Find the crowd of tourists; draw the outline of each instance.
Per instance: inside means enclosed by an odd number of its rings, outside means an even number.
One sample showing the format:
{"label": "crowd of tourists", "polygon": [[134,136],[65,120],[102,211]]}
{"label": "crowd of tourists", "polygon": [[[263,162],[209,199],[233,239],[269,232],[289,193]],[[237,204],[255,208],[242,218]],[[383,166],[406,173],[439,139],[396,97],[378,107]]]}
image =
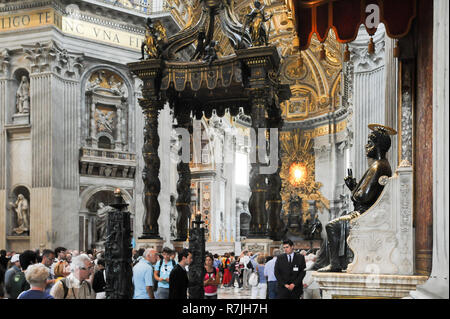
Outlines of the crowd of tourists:
{"label": "crowd of tourists", "polygon": [[[63,247],[59,247],[54,250],[45,249],[41,251],[27,250],[21,253],[0,251],[0,298],[17,299],[105,299],[106,277],[104,252],[93,250],[84,251],[70,250]],[[222,291],[237,294],[248,292],[252,299],[321,299],[319,286],[314,280],[309,269],[315,261],[316,255],[310,251],[294,251],[293,244],[290,240],[283,242],[283,254],[281,249],[275,249],[271,255],[245,250],[237,256],[232,252],[220,255],[207,252],[205,260],[204,291],[205,299],[217,299]],[[133,276],[133,299],[188,299],[189,286],[188,271],[193,258],[191,250],[183,249],[179,253],[165,246],[160,252],[150,248],[133,250],[132,256]]]}
{"label": "crowd of tourists", "polygon": [[[279,284],[284,281],[283,275],[288,273],[293,270],[300,273],[305,270],[304,276],[301,281],[297,286],[297,290],[302,290],[298,298],[309,299],[320,299],[321,297],[319,286],[313,279],[311,275],[312,271],[309,270],[316,260],[316,255],[312,250],[308,251],[304,250],[293,252],[293,242],[289,241],[283,242],[284,256],[288,256],[285,247],[289,247],[289,254],[293,254],[297,256],[303,256],[304,260],[304,267],[290,263],[286,266],[279,262],[276,270],[278,256],[283,255],[281,249],[274,249],[271,255],[267,255],[245,250],[237,257],[233,252],[227,253],[222,256],[214,255],[214,265],[218,270],[220,278],[220,288],[233,289],[238,291],[245,290],[250,290],[251,294],[251,299],[283,299],[289,297],[279,293],[279,290],[283,291],[283,287],[279,288]],[[290,281],[289,277],[285,281]]]}
{"label": "crowd of tourists", "polygon": [[18,299],[105,299],[105,264],[103,252],[94,250],[83,251],[69,250],[63,247],[59,247],[54,250],[47,249],[34,251],[26,250],[21,253],[0,251],[0,298]]}

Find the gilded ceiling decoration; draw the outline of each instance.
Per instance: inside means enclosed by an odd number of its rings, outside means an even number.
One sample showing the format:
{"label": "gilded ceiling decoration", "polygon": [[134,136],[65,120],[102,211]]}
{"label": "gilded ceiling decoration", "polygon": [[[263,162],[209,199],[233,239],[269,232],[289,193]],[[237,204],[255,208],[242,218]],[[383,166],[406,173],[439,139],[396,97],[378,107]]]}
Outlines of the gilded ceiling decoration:
{"label": "gilded ceiling decoration", "polygon": [[[289,1],[279,0],[281,1],[264,1],[266,15],[274,14],[272,18],[267,24],[267,29],[270,30],[269,43],[276,46],[282,55],[282,64],[280,76],[282,83],[290,84],[293,95],[291,99],[281,104],[283,118],[289,122],[296,122],[322,115],[338,108],[342,65],[342,45],[337,42],[335,34],[331,31],[323,47],[314,35],[308,50],[300,52],[295,49],[293,45],[295,37],[294,24],[292,18],[292,14],[288,9]],[[182,28],[186,30],[201,13],[200,0],[173,0],[169,2],[175,18]],[[214,39],[218,41],[217,52],[219,57],[227,56],[235,53],[227,37],[220,28],[215,28]],[[244,20],[244,16],[250,12],[253,7],[253,0],[230,1],[242,22]],[[302,58],[302,64],[298,63],[300,54]]]}

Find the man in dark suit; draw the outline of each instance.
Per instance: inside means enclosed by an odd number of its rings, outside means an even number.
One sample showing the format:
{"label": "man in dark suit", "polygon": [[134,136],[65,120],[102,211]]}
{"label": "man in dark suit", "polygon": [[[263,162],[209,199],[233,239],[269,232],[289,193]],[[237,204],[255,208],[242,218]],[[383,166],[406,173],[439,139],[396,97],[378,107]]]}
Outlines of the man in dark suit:
{"label": "man in dark suit", "polygon": [[185,267],[191,264],[192,260],[192,253],[187,249],[183,249],[178,255],[179,262],[173,269],[170,274],[169,279],[169,299],[187,299],[187,290],[189,286],[189,282],[187,272]]}
{"label": "man in dark suit", "polygon": [[275,276],[277,279],[277,293],[278,299],[299,299],[303,292],[303,286],[302,282],[306,273],[305,271],[306,265],[304,255],[294,253],[294,245],[291,240],[287,240],[283,242],[283,247],[285,254],[280,255],[277,259],[275,265]]}

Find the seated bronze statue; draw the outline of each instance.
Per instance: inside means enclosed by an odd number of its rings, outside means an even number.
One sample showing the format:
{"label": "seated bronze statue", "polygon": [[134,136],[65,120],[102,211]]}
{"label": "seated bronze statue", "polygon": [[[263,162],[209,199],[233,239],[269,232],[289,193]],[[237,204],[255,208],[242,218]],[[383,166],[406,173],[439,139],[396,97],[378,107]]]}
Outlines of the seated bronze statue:
{"label": "seated bronze statue", "polygon": [[[354,211],[331,221],[326,225],[327,241],[321,249],[327,250],[327,258],[322,258],[321,264],[322,268],[318,269],[319,272],[340,272],[346,269],[348,264],[348,259],[346,255],[346,242],[348,235],[349,221],[359,216],[365,212],[376,202],[384,188],[384,184],[380,178],[384,176],[391,177],[392,171],[389,163],[385,156],[391,145],[390,135],[396,134],[396,130],[380,125],[372,124],[368,126],[372,130],[368,137],[368,142],[365,148],[367,157],[374,160],[357,185],[350,169],[349,174],[344,180],[352,195],[351,197],[354,207]],[[317,259],[316,266],[318,266],[320,257]]]}

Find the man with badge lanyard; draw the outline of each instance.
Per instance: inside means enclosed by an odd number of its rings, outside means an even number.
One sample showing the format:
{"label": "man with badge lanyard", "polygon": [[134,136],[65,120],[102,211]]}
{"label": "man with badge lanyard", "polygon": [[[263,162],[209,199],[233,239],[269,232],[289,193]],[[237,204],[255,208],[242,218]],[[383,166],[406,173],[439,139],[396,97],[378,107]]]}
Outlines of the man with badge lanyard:
{"label": "man with badge lanyard", "polygon": [[303,293],[303,286],[302,282],[306,273],[305,271],[306,265],[304,256],[294,252],[294,243],[290,240],[285,240],[283,243],[284,254],[280,255],[277,259],[275,265],[275,276],[277,279],[277,295],[278,299],[299,299]]}

